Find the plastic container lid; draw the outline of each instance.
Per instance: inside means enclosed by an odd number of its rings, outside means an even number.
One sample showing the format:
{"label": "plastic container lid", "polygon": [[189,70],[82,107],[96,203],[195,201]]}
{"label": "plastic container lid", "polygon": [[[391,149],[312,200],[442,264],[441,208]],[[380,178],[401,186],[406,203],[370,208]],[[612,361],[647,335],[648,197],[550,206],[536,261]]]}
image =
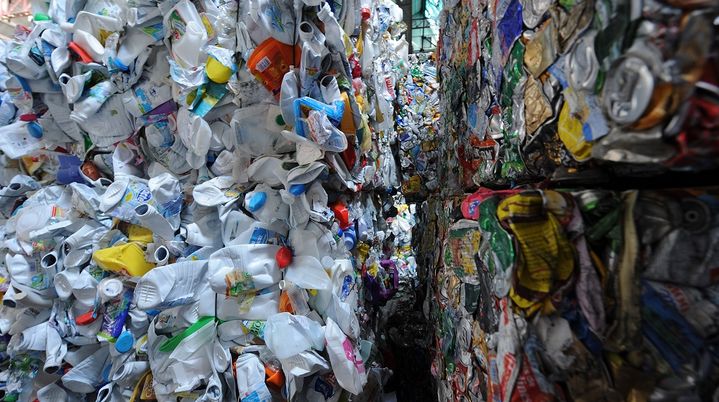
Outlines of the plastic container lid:
{"label": "plastic container lid", "polygon": [[123,283],[119,279],[111,278],[107,278],[101,282],[100,290],[101,294],[105,300],[110,300],[116,298],[121,295],[124,289]]}
{"label": "plastic container lid", "polygon": [[255,192],[252,196],[247,203],[246,207],[249,211],[253,212],[257,211],[265,205],[267,198],[267,194],[264,192]]}
{"label": "plastic container lid", "polygon": [[208,78],[212,81],[216,83],[227,83],[231,77],[233,73],[233,69],[228,67],[224,65],[213,57],[210,56],[207,61],[205,71]]}
{"label": "plastic container lid", "polygon": [[32,121],[28,123],[27,127],[29,134],[33,137],[38,139],[43,137],[43,130],[42,126],[35,121]]}
{"label": "plastic container lid", "polygon": [[123,71],[129,71],[129,66],[121,62],[118,58],[114,58],[112,61],[117,68]]}
{"label": "plastic container lid", "polygon": [[277,252],[275,257],[279,267],[281,269],[285,268],[291,264],[293,258],[291,250],[287,247],[283,246]]}
{"label": "plastic container lid", "polygon": [[97,317],[94,313],[94,309],[76,317],[75,320],[77,324],[82,326],[91,324],[93,322],[97,319]]}
{"label": "plastic container lid", "polygon": [[126,353],[133,347],[134,343],[134,338],[129,331],[123,331],[118,337],[115,343],[115,348],[118,352],[122,353]]}
{"label": "plastic container lid", "polygon": [[289,187],[289,193],[295,196],[298,196],[302,194],[306,191],[306,187],[305,184],[294,184]]}

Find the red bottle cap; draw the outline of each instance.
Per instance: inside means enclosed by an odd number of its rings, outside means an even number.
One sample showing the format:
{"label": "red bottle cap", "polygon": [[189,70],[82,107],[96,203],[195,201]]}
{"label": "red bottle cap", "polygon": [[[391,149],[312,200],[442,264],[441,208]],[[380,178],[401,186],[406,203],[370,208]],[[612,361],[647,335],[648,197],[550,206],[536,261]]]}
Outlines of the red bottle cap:
{"label": "red bottle cap", "polygon": [[280,269],[283,269],[290,265],[293,259],[292,252],[288,247],[283,246],[277,252],[275,257],[277,262]]}
{"label": "red bottle cap", "polygon": [[334,215],[337,220],[339,224],[340,228],[344,230],[350,226],[349,216],[349,212],[345,204],[341,201],[336,201],[331,207],[332,212],[333,211]]}
{"label": "red bottle cap", "polygon": [[93,59],[78,45],[74,42],[70,41],[67,48],[77,55],[80,60],[84,63],[92,63]]}
{"label": "red bottle cap", "polygon": [[91,324],[98,317],[94,315],[94,310],[91,310],[81,315],[76,317],[75,320],[78,325],[82,325],[82,326]]}
{"label": "red bottle cap", "polygon": [[19,119],[22,121],[27,122],[36,121],[37,119],[37,115],[33,113],[26,113],[28,114],[23,114],[19,116]]}
{"label": "red bottle cap", "polygon": [[361,9],[361,13],[362,21],[368,20],[371,16],[371,12],[369,8],[365,7],[364,7],[362,8]]}

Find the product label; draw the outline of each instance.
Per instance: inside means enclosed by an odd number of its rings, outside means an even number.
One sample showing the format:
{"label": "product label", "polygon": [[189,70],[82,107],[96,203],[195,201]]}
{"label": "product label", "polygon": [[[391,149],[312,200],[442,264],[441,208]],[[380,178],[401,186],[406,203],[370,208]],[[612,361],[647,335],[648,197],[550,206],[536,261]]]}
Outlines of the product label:
{"label": "product label", "polygon": [[28,54],[29,58],[36,64],[39,66],[45,65],[45,61],[41,51],[39,50],[37,46],[33,46]]}
{"label": "product label", "polygon": [[263,384],[256,384],[255,389],[250,392],[245,394],[246,395],[241,396],[241,402],[269,402],[273,400],[266,386],[262,383]]}
{"label": "product label", "polygon": [[264,333],[265,329],[266,321],[253,320],[255,321],[244,320],[242,322],[248,332],[260,338],[264,338]]}
{"label": "product label", "polygon": [[359,355],[354,353],[354,348],[349,338],[345,338],[342,344],[346,357],[349,361],[353,362],[356,368],[359,373],[364,373],[365,369],[364,367],[364,363],[362,359]]}
{"label": "product label", "polygon": [[257,71],[261,73],[265,71],[266,69],[270,67],[271,63],[270,59],[266,56],[265,56],[257,63],[255,67]]}
{"label": "product label", "polygon": [[341,289],[340,297],[339,295],[340,300],[344,302],[352,290],[354,282],[352,275],[345,275]]}
{"label": "product label", "polygon": [[279,234],[273,231],[263,228],[259,227],[254,229],[249,242],[251,244],[261,244],[282,245],[286,243],[286,239]]}
{"label": "product label", "polygon": [[240,271],[232,271],[225,276],[226,290],[226,296],[237,297],[246,293],[251,290],[255,289],[255,285],[252,277],[249,273]]}
{"label": "product label", "polygon": [[169,20],[171,38],[174,40],[179,40],[184,34],[186,30],[186,23],[175,9],[170,13]]}
{"label": "product label", "polygon": [[153,38],[153,40],[157,41],[162,39],[164,35],[164,28],[162,22],[158,22],[158,23],[143,27],[141,29],[144,33]]}

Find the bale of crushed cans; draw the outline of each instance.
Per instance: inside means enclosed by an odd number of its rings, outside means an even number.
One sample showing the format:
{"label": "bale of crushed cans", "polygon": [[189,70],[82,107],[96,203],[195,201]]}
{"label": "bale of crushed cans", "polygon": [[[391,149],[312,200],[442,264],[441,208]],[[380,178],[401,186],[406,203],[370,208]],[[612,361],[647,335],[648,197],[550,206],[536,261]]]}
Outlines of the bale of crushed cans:
{"label": "bale of crushed cans", "polygon": [[402,10],[389,0],[341,2],[274,0],[171,0],[165,1],[53,0],[35,5],[33,21],[0,44],[0,294],[0,392],[6,401],[166,401],[379,400],[390,373],[377,357],[372,313],[397,293],[400,276],[411,282],[417,270],[410,245],[414,216],[400,193],[400,174],[394,158],[396,86],[409,72]]}
{"label": "bale of crushed cans", "polygon": [[611,191],[607,190],[554,190],[520,189],[495,191],[483,188],[461,200],[453,199],[433,203],[450,226],[435,225],[442,248],[437,252],[437,269],[431,273],[433,286],[430,313],[435,324],[435,354],[432,371],[438,380],[438,400],[515,401],[707,401],[719,398],[719,356],[715,339],[719,333],[719,280],[716,263],[719,246],[719,188]]}
{"label": "bale of crushed cans", "polygon": [[717,77],[717,18],[719,9],[714,1],[525,0],[473,1],[446,1],[441,15],[437,54],[441,97],[441,132],[446,136],[441,181],[455,189],[471,189],[480,184],[508,184],[549,178],[558,180],[598,171],[611,175],[655,175],[670,171],[694,171],[718,168],[718,143],[715,131],[719,120],[719,81]]}

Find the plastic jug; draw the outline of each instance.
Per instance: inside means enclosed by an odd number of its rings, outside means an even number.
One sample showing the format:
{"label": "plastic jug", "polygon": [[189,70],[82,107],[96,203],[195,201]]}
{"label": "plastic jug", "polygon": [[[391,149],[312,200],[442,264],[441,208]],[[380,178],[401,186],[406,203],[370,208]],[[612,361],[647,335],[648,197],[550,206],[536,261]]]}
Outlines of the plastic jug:
{"label": "plastic jug", "polygon": [[98,39],[88,32],[81,30],[76,30],[73,34],[73,42],[82,48],[94,61],[98,62],[102,62],[103,57],[105,53],[105,49],[102,43]]}
{"label": "plastic jug", "polygon": [[114,85],[109,81],[104,81],[97,84],[90,89],[88,96],[76,104],[74,109],[70,116],[72,120],[78,123],[82,123],[98,111],[108,98],[114,93],[115,89]]}
{"label": "plastic jug", "polygon": [[248,65],[250,72],[256,76],[268,90],[272,92],[278,98],[284,75],[289,71],[291,65],[295,65],[295,60],[299,61],[299,57],[295,57],[295,50],[292,46],[284,44],[272,38],[269,38],[256,47],[254,51],[248,60]]}
{"label": "plastic jug", "polygon": [[201,49],[206,43],[208,39],[208,35],[203,23],[202,19],[194,5],[187,0],[181,0],[165,17],[164,24],[170,35],[172,46],[171,50],[174,58],[182,67],[187,68],[196,67],[204,63],[207,56]]}
{"label": "plastic jug", "polygon": [[150,45],[160,39],[163,32],[162,22],[160,21],[142,28],[131,28],[125,36],[117,53],[117,57],[113,61],[116,67],[124,71],[128,71],[129,67],[140,54],[144,50]]}
{"label": "plastic jug", "polygon": [[285,312],[273,315],[267,321],[265,328],[265,342],[278,359],[285,359],[311,348],[320,351],[324,349],[324,331],[320,324],[307,317],[303,316],[293,315]]}

